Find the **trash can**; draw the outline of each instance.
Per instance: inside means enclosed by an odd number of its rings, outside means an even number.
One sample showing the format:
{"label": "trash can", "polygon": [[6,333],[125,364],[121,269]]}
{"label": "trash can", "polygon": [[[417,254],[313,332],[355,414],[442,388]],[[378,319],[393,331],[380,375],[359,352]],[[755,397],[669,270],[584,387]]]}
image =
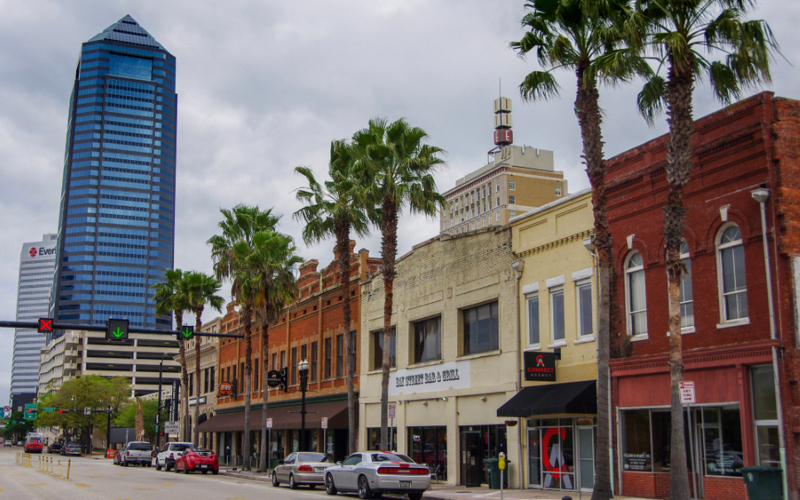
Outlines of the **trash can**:
{"label": "trash can", "polygon": [[782,500],[782,469],[776,467],[760,466],[751,466],[741,468],[741,470],[748,494],[750,500]]}
{"label": "trash can", "polygon": [[487,481],[490,489],[500,489],[500,478],[499,459],[493,458],[485,459],[484,458],[483,463],[486,471]]}

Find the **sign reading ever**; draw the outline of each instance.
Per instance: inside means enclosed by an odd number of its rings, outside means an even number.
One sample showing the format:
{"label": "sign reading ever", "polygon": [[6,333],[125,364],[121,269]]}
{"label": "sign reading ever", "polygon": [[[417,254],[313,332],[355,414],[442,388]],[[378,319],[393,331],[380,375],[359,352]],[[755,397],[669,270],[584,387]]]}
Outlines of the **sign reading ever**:
{"label": "sign reading ever", "polygon": [[415,368],[403,369],[390,373],[389,395],[408,394],[466,388],[470,387],[470,361],[457,361]]}

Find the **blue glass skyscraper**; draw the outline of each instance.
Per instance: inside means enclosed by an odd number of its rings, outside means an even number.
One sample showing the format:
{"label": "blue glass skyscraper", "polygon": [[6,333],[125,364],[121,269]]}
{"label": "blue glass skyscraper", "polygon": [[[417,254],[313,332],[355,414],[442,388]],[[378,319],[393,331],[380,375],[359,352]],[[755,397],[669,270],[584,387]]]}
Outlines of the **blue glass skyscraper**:
{"label": "blue glass skyscraper", "polygon": [[82,45],[71,96],[58,229],[58,261],[51,301],[51,313],[58,323],[104,324],[108,317],[129,319],[131,326],[170,329],[172,323],[169,317],[156,315],[150,285],[163,280],[164,271],[173,267],[177,112],[177,95],[175,91],[175,58],[130,16],[126,16]]}

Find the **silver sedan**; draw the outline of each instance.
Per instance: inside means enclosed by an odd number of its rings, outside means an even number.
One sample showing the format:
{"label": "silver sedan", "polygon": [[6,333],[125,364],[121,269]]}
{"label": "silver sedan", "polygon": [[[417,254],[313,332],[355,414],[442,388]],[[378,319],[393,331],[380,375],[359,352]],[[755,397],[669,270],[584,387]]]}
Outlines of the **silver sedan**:
{"label": "silver sedan", "polygon": [[299,485],[307,485],[312,489],[319,485],[324,484],[324,474],[327,469],[335,465],[331,459],[326,455],[322,453],[308,452],[299,452],[288,455],[274,470],[272,476],[272,482],[273,486],[277,487],[282,483],[287,483],[291,489],[295,489]]}
{"label": "silver sedan", "polygon": [[357,492],[360,498],[364,500],[380,496],[385,493],[402,494],[408,494],[409,500],[420,500],[423,494],[430,486],[430,471],[425,465],[418,464],[403,454],[375,451],[353,453],[338,466],[329,468],[325,473],[325,483],[327,495],[335,495],[338,491],[347,492]]}

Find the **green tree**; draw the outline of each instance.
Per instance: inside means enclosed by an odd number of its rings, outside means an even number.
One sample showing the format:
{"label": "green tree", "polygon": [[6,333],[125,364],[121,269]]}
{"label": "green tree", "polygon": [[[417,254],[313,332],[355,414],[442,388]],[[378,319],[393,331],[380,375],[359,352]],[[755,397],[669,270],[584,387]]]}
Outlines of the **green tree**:
{"label": "green tree", "polygon": [[331,145],[329,171],[331,180],[321,184],[316,180],[312,171],[306,167],[298,167],[294,170],[306,178],[309,187],[298,190],[297,199],[306,205],[295,213],[294,218],[305,223],[302,234],[305,244],[314,244],[333,236],[336,241],[335,245],[343,300],[343,328],[345,332],[345,350],[347,355],[348,425],[348,453],[355,453],[357,440],[356,415],[356,402],[354,390],[354,381],[356,358],[355,336],[351,334],[351,299],[350,295],[351,265],[350,233],[352,229],[359,236],[363,237],[368,234],[369,222],[363,202],[363,191],[352,171],[352,148],[343,141],[333,141]]}
{"label": "green tree", "polygon": [[[151,442],[155,440],[156,434],[156,416],[158,408],[158,400],[142,400],[143,427],[145,434],[145,439]],[[136,405],[131,402],[121,409],[119,413],[113,421],[116,427],[135,427],[136,409]]]}
{"label": "green tree", "polygon": [[[680,399],[679,384],[683,379],[680,297],[680,281],[686,270],[679,256],[687,210],[684,205],[684,189],[689,180],[692,169],[692,138],[693,132],[692,95],[696,81],[707,78],[714,96],[724,104],[738,99],[745,90],[753,89],[770,80],[769,63],[777,44],[767,23],[762,20],[743,20],[747,10],[756,3],[752,0],[638,0],[633,14],[628,22],[629,45],[633,51],[642,51],[657,62],[657,70],[638,96],[639,110],[650,124],[665,108],[669,126],[666,172],[668,187],[667,202],[663,209],[664,217],[663,235],[666,243],[666,265],[668,277],[668,324],[670,351],[671,413],[670,476],[669,499],[687,499],[690,494],[685,447],[684,416]],[[710,59],[715,53],[724,55],[721,61]]]}
{"label": "green tree", "polygon": [[[164,281],[150,286],[155,290],[154,297],[157,314],[173,314],[177,330],[183,326],[183,314],[187,311],[193,311],[187,293],[185,276],[181,269],[165,270]],[[182,392],[181,403],[182,407],[181,414],[181,426],[183,433],[183,438],[186,442],[190,439],[188,427],[188,371],[186,361],[186,350],[183,342],[179,342],[179,349],[181,369]]]}
{"label": "green tree", "polygon": [[[196,318],[195,332],[200,332],[202,328],[202,315],[206,305],[220,312],[224,302],[221,296],[216,295],[222,285],[215,278],[200,272],[189,272],[185,276],[187,296],[189,304]],[[195,350],[195,386],[197,390],[197,397],[199,401],[201,383],[200,354],[201,348],[201,337],[194,338]],[[194,408],[193,431],[193,443],[199,444],[199,430],[198,426],[199,412],[199,404],[195,404]]]}
{"label": "green tree", "polygon": [[531,10],[523,18],[522,25],[529,30],[519,42],[512,42],[511,46],[522,57],[531,52],[535,53],[539,63],[546,70],[530,72],[519,86],[522,99],[529,101],[547,100],[559,96],[559,86],[553,73],[557,70],[572,70],[576,76],[577,90],[574,106],[581,132],[584,162],[592,188],[594,223],[594,243],[598,259],[598,275],[597,284],[599,291],[597,344],[597,400],[598,412],[597,443],[595,453],[595,481],[592,500],[611,499],[609,415],[610,301],[610,280],[612,263],[608,224],[605,177],[607,169],[603,153],[602,116],[599,104],[598,82],[614,83],[627,80],[638,73],[648,74],[649,68],[644,60],[632,52],[612,52],[622,35],[619,21],[625,13],[626,1],[609,0],[602,3],[583,0],[535,0],[525,4]]}
{"label": "green tree", "polygon": [[210,244],[215,276],[219,280],[232,279],[231,290],[232,297],[240,306],[240,315],[244,332],[245,352],[245,373],[240,375],[245,378],[245,407],[243,469],[250,470],[251,445],[250,440],[250,417],[252,370],[252,304],[243,293],[241,279],[245,277],[242,256],[245,252],[236,252],[235,247],[240,244],[252,248],[254,235],[262,231],[273,231],[281,217],[272,215],[272,208],[262,212],[257,206],[238,205],[231,210],[221,209],[223,220],[218,223],[222,234],[213,236],[207,241]]}
{"label": "green tree", "polygon": [[20,440],[25,438],[28,432],[32,432],[37,425],[43,425],[37,421],[39,420],[24,420],[23,412],[17,411],[12,411],[11,418],[7,421],[6,426],[3,430],[3,435],[4,439]]}
{"label": "green tree", "polygon": [[[352,142],[355,148],[354,173],[361,182],[368,205],[380,209],[380,228],[382,236],[382,273],[384,284],[384,346],[390,346],[393,285],[396,274],[395,265],[397,254],[397,236],[398,218],[405,206],[412,212],[434,217],[445,204],[445,199],[437,190],[433,174],[444,162],[439,156],[445,152],[442,148],[422,143],[429,136],[423,129],[411,126],[402,118],[390,123],[380,117],[369,120],[368,127],[354,134]],[[383,349],[381,401],[381,449],[389,449],[388,434],[388,397],[390,348]]]}

